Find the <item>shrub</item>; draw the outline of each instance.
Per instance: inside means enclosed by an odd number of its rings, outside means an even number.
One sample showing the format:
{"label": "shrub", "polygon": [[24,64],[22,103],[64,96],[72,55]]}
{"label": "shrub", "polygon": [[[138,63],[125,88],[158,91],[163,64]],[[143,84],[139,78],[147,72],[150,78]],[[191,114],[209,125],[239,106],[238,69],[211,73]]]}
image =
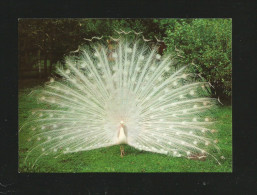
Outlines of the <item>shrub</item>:
{"label": "shrub", "polygon": [[197,73],[199,73],[214,86],[212,93],[214,97],[219,97],[223,100],[230,100],[231,96],[232,82],[231,78],[232,70],[232,19],[165,19],[163,20],[155,20],[155,22],[159,23],[161,29],[165,30],[165,36],[164,40],[167,47],[165,52],[173,51],[174,49],[182,51],[181,55],[184,56],[183,61],[190,65],[191,70]]}

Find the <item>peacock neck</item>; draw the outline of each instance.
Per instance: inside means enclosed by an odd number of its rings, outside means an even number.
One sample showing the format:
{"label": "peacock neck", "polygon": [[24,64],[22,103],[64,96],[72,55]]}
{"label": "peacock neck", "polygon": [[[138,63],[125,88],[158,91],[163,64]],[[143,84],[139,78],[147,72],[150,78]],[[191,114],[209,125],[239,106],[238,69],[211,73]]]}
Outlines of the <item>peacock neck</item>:
{"label": "peacock neck", "polygon": [[118,138],[118,144],[122,144],[125,143],[123,144],[127,143],[127,138],[125,133],[124,126],[122,123],[120,126]]}

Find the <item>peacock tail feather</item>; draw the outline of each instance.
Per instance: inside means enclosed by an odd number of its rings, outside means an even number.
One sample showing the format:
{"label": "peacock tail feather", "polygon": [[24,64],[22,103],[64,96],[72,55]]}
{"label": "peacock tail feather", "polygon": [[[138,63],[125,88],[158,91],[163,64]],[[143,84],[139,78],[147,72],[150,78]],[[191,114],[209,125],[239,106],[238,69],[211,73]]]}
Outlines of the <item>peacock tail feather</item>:
{"label": "peacock tail feather", "polygon": [[92,43],[90,47],[85,48],[81,47],[79,52],[66,58],[64,65],[58,67],[57,72],[61,78],[51,78],[44,87],[35,90],[31,93],[37,99],[41,109],[33,110],[27,121],[22,125],[20,134],[24,131],[31,131],[32,136],[27,140],[32,143],[26,157],[26,161],[33,156],[37,157],[34,164],[43,156],[52,154],[57,156],[63,154],[96,149],[117,144],[117,136],[120,126],[120,121],[123,121],[126,128],[127,144],[140,150],[164,154],[176,157],[199,158],[210,155],[218,162],[212,151],[218,149],[213,134],[217,131],[212,129],[214,121],[211,116],[212,111],[217,103],[216,99],[210,97],[210,84],[197,75],[190,72],[189,68],[192,64],[184,66],[180,63],[179,56],[174,54],[165,56],[158,55],[158,45],[150,46],[148,41],[138,38],[134,40],[127,39],[124,32],[124,37],[113,39],[114,44],[111,49],[105,44]]}

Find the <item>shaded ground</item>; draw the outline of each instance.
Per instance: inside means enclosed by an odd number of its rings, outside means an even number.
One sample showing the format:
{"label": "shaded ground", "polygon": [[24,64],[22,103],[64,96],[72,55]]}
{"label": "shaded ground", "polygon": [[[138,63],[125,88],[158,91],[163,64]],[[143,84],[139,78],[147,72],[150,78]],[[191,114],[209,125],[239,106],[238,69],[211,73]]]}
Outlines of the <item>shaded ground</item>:
{"label": "shaded ground", "polygon": [[[120,156],[120,150],[119,146],[115,146],[88,151],[79,152],[72,154],[63,155],[57,158],[53,158],[53,156],[44,156],[32,170],[30,163],[23,163],[25,156],[25,154],[29,147],[27,140],[29,137],[25,130],[23,133],[19,133],[19,172],[232,172],[232,106],[226,106],[224,107],[220,107],[215,111],[214,116],[217,120],[216,127],[218,131],[218,139],[221,152],[218,157],[222,165],[218,165],[214,159],[208,157],[205,161],[191,160],[183,158],[175,158],[164,155],[141,151],[139,151],[129,146],[125,145],[125,151],[126,155],[122,158]],[[21,124],[28,116],[30,110],[37,107],[37,103],[32,101],[27,95],[31,90],[32,87],[42,83],[41,81],[34,82],[30,81],[23,81],[19,86],[19,124]],[[221,158],[222,155],[225,158]]]}

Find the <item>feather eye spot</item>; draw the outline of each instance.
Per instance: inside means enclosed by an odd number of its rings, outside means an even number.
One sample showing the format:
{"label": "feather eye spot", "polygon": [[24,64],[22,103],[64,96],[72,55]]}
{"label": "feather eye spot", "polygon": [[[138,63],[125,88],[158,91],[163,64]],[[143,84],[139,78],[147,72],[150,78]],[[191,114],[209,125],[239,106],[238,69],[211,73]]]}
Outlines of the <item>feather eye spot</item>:
{"label": "feather eye spot", "polygon": [[170,71],[170,67],[168,66],[167,66],[164,68],[165,72],[169,72]]}
{"label": "feather eye spot", "polygon": [[153,65],[151,68],[150,66],[150,71],[153,71],[151,72],[155,71],[155,67]]}
{"label": "feather eye spot", "polygon": [[158,59],[158,61],[161,57],[160,53],[159,55],[158,53],[156,56],[156,59]]}
{"label": "feather eye spot", "polygon": [[188,78],[187,77],[187,74],[183,74],[182,77],[184,79]]}
{"label": "feather eye spot", "polygon": [[131,48],[127,48],[127,53],[132,53],[132,49]]}
{"label": "feather eye spot", "polygon": [[117,58],[118,57],[117,53],[113,53],[112,56],[113,58]]}
{"label": "feather eye spot", "polygon": [[190,95],[194,95],[195,94],[194,90],[191,90],[190,93]]}
{"label": "feather eye spot", "polygon": [[70,70],[68,68],[65,72],[66,74],[70,74]]}

